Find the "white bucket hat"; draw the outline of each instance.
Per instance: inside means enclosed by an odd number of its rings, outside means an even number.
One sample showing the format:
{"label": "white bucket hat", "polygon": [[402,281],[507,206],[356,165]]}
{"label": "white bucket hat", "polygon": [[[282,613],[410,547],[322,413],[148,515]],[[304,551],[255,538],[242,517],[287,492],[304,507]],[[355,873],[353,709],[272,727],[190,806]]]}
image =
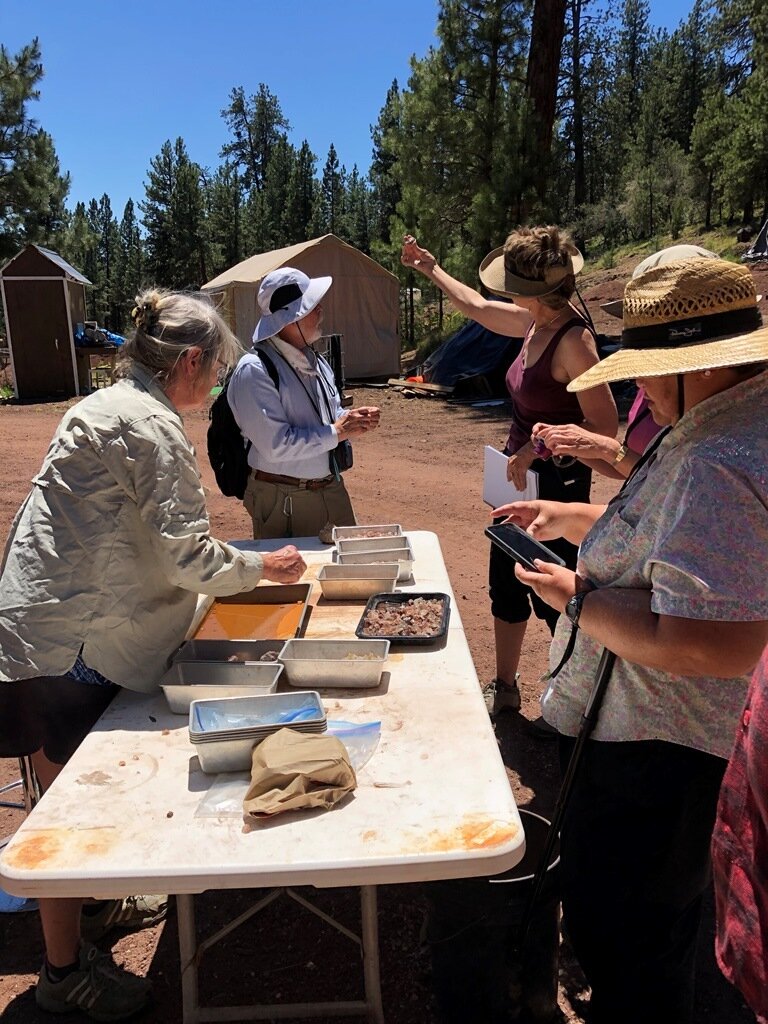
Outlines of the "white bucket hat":
{"label": "white bucket hat", "polygon": [[257,343],[278,334],[285,326],[303,319],[317,304],[324,296],[332,284],[332,277],[328,276],[311,278],[300,270],[289,267],[282,267],[266,275],[261,282],[257,296],[257,305],[262,315],[256,325],[253,335],[253,342]]}

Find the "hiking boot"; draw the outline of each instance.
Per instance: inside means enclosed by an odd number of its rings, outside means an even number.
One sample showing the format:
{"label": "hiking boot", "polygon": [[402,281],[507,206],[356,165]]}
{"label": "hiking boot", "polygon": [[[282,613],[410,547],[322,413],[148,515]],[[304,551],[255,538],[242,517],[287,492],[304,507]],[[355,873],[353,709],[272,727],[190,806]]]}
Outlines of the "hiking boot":
{"label": "hiking boot", "polygon": [[110,956],[101,952],[90,943],[82,942],[79,956],[79,968],[58,982],[50,981],[45,964],[40,972],[35,995],[38,1007],[52,1013],[68,1013],[77,1009],[96,1021],[119,1021],[138,1013],[146,1007],[151,995],[151,984],[148,980],[129,973],[116,966]]}
{"label": "hiking boot", "polygon": [[107,900],[96,914],[81,913],[81,937],[90,942],[98,941],[113,929],[130,930],[153,926],[165,918],[168,906],[168,897],[164,895],[138,895],[115,900]]}
{"label": "hiking boot", "polygon": [[497,677],[493,678],[482,691],[488,713],[492,718],[506,710],[518,711],[521,706],[521,698],[518,686],[519,673],[516,673],[514,681],[512,685]]}

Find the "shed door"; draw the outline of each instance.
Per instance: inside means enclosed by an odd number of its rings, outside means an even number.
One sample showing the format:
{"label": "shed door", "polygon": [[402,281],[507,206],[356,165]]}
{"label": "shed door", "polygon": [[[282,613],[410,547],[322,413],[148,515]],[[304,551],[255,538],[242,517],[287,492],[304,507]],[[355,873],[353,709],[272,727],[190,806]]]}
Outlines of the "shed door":
{"label": "shed door", "polygon": [[11,277],[4,280],[10,336],[18,394],[21,399],[63,396],[68,397],[76,395],[70,334],[65,302],[63,281],[14,281]]}

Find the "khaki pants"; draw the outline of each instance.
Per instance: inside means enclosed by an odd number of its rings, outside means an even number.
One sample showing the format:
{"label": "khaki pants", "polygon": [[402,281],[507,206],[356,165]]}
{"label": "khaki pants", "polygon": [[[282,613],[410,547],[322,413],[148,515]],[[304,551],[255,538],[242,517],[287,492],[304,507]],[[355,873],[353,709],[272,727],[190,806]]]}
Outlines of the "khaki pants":
{"label": "khaki pants", "polygon": [[327,525],[355,525],[356,521],[349,496],[342,481],[335,481],[324,488],[313,490],[300,489],[286,484],[278,484],[257,479],[250,474],[243,501],[245,507],[252,519],[254,539],[288,537],[315,537]]}

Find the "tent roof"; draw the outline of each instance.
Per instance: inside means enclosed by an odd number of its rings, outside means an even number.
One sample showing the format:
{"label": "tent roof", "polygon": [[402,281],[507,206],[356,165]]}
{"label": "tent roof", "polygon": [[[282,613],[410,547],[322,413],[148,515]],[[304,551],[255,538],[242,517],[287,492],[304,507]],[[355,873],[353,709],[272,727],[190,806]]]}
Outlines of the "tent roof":
{"label": "tent roof", "polygon": [[259,281],[269,272],[283,266],[290,266],[292,261],[307,249],[324,244],[346,249],[358,259],[368,264],[370,273],[382,274],[397,280],[389,271],[354,247],[344,242],[333,234],[327,234],[320,237],[268,252],[254,255],[222,273],[202,286],[203,290],[218,290],[234,284],[251,284]]}
{"label": "tent roof", "polygon": [[30,243],[27,246],[8,261],[0,269],[0,274],[4,272],[27,248],[33,248],[50,261],[64,271],[66,277],[77,282],[90,285],[91,283],[87,278],[69,264],[58,254],[41,246]]}

